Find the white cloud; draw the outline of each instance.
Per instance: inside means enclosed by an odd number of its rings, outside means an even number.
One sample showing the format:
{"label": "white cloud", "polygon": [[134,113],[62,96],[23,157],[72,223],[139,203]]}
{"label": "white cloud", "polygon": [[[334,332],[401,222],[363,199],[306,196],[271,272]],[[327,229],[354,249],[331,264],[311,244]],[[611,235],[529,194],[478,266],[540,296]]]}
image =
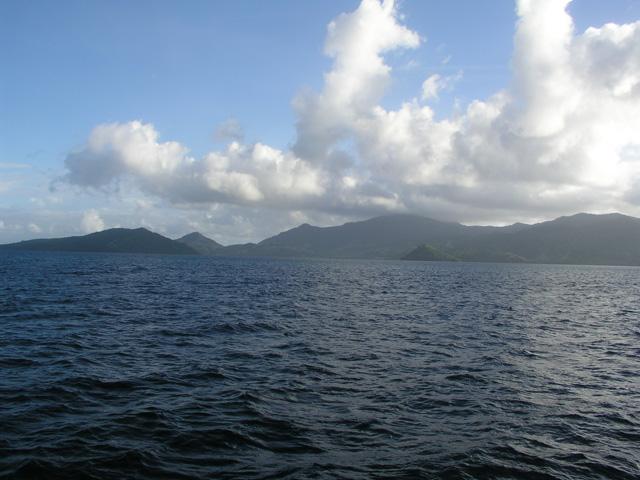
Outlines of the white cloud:
{"label": "white cloud", "polygon": [[[181,205],[209,206],[224,203],[248,207],[362,216],[389,211],[410,211],[457,220],[497,222],[575,212],[579,210],[636,212],[640,188],[640,23],[609,24],[577,34],[567,8],[570,0],[520,0],[517,4],[518,19],[514,43],[512,83],[488,98],[475,100],[448,118],[437,119],[433,108],[410,98],[396,110],[382,108],[381,102],[393,72],[384,57],[391,51],[418,48],[421,37],[402,24],[393,1],[363,0],[355,11],[338,16],[328,27],[325,53],[334,60],[320,92],[304,92],[294,98],[297,136],[291,150],[283,150],[260,143],[246,145],[236,138],[224,149],[196,159],[179,142],[163,142],[152,125],[139,121],[100,125],[94,129],[84,147],[66,157],[66,182],[101,189],[120,182],[132,182],[145,193]],[[431,101],[444,89],[452,89],[457,77],[433,76],[427,79],[417,97]]]}
{"label": "white cloud", "polygon": [[452,89],[454,84],[462,78],[462,71],[457,74],[452,76],[443,77],[438,74],[434,74],[428,77],[422,84],[422,100],[426,101],[438,98],[440,91]]}
{"label": "white cloud", "polygon": [[81,224],[82,230],[86,233],[91,233],[104,230],[105,228],[105,224],[98,211],[94,209],[90,209],[85,212],[82,217]]}
{"label": "white cloud", "polygon": [[245,145],[233,141],[224,151],[211,153],[198,160],[189,155],[188,149],[176,142],[160,142],[158,133],[152,125],[134,121],[129,123],[100,125],[93,130],[85,148],[69,155],[66,160],[68,171],[65,180],[73,184],[95,187],[104,187],[115,181],[128,178],[135,180],[143,191],[166,198],[176,203],[232,203],[248,205],[260,203],[268,206],[285,207],[292,201],[305,201],[323,193],[324,189],[320,172],[290,152],[285,152],[260,143]]}
{"label": "white cloud", "polygon": [[441,77],[438,73],[430,76],[423,82],[422,87],[422,99],[427,100],[438,97],[438,93],[441,88]]}
{"label": "white cloud", "polygon": [[41,233],[42,231],[41,227],[35,223],[29,223],[27,226],[28,231],[35,234]]}
{"label": "white cloud", "polygon": [[326,167],[343,167],[345,163],[344,156],[337,146],[340,141],[350,136],[353,124],[363,117],[367,117],[380,101],[390,80],[391,67],[384,63],[383,53],[402,48],[417,48],[420,42],[419,35],[398,23],[396,9],[393,1],[363,0],[357,10],[348,14],[342,14],[328,26],[325,53],[334,59],[332,70],[325,74],[323,91],[319,94],[309,93],[297,97],[294,101],[294,107],[298,115],[297,128],[298,137],[294,149],[296,154],[316,164],[321,164]]}
{"label": "white cloud", "polygon": [[571,0],[520,0],[516,6],[519,19],[514,41],[514,55],[513,60],[515,81],[514,94],[517,101],[514,105],[520,109],[512,128],[521,135],[530,137],[551,135],[560,131],[565,127],[566,115],[578,105],[580,81],[574,74],[571,62],[571,45],[573,38],[573,21],[565,9]]}

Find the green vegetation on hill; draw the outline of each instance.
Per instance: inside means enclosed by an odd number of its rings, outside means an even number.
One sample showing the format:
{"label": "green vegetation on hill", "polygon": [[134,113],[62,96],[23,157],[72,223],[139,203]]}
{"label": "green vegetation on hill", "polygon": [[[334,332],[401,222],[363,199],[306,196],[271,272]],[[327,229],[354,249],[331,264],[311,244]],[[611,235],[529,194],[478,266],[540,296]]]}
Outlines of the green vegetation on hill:
{"label": "green vegetation on hill", "polygon": [[437,261],[460,261],[457,257],[443,252],[436,248],[428,244],[426,244],[418,247],[402,258],[408,260]]}

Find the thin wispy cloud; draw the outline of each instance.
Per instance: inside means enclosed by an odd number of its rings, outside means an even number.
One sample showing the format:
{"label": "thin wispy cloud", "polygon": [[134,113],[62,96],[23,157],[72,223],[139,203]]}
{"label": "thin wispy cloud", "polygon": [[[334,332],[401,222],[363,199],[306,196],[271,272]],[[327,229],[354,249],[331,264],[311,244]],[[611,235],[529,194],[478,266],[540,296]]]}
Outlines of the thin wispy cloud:
{"label": "thin wispy cloud", "polygon": [[30,164],[15,162],[0,162],[0,169],[12,170],[17,169],[24,169],[31,168]]}

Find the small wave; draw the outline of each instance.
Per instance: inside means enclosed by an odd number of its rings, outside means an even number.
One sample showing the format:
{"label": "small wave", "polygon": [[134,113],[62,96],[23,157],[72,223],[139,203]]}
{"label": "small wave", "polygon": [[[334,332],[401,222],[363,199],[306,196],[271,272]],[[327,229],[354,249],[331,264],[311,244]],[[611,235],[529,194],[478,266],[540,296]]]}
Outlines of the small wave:
{"label": "small wave", "polygon": [[457,382],[469,383],[474,384],[488,384],[487,380],[480,376],[469,373],[461,373],[448,375],[445,378],[450,381]]}
{"label": "small wave", "polygon": [[215,428],[211,429],[193,429],[186,432],[181,432],[167,443],[172,448],[181,451],[202,451],[223,449],[234,450],[244,447],[263,447],[262,443],[257,441],[250,436],[228,428]]}
{"label": "small wave", "polygon": [[220,369],[215,368],[213,369],[205,369],[186,374],[183,378],[190,380],[201,380],[205,381],[214,380],[224,380],[228,378],[226,374]]}
{"label": "small wave", "polygon": [[11,357],[7,358],[0,358],[0,367],[8,368],[19,367],[36,367],[40,365],[40,362],[26,358],[16,357]]}
{"label": "small wave", "polygon": [[240,321],[232,322],[222,322],[206,328],[207,330],[212,332],[232,334],[255,333],[274,331],[278,331],[280,329],[277,325],[266,322],[246,322]]}

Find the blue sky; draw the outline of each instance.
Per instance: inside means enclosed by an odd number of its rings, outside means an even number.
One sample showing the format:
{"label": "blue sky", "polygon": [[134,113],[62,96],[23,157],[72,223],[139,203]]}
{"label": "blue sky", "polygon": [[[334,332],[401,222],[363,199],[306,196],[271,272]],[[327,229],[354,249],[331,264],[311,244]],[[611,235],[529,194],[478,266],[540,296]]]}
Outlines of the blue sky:
{"label": "blue sky", "polygon": [[[200,154],[210,150],[214,126],[232,116],[240,121],[248,136],[282,147],[294,139],[294,119],[290,104],[293,95],[306,85],[318,89],[331,62],[321,53],[327,25],[339,12],[353,10],[359,2],[330,1],[302,2],[276,1],[268,5],[263,2],[190,2],[187,9],[183,2],[129,1],[101,2],[72,1],[66,2],[5,2],[1,33],[3,65],[9,65],[3,77],[3,142],[2,160],[24,162],[31,153],[41,151],[41,161],[58,168],[68,150],[82,143],[95,124],[141,118],[154,124],[166,137],[182,141]],[[424,33],[428,43],[418,52],[400,54],[394,63],[401,66],[413,59],[421,64],[404,72],[388,96],[390,105],[416,93],[426,73],[470,66],[466,90],[470,99],[486,95],[506,82],[515,17],[511,1],[488,2],[484,7],[475,2],[406,2],[401,5],[409,25]],[[453,60],[447,68],[439,63],[450,54]],[[494,28],[483,28],[489,22]]]}
{"label": "blue sky", "polygon": [[[359,1],[259,2],[94,1],[32,2],[5,0],[0,5],[0,157],[0,219],[6,227],[0,231],[0,241],[51,233],[74,233],[80,217],[88,209],[97,212],[104,225],[129,224],[125,213],[117,221],[113,213],[121,199],[77,185],[56,187],[60,204],[56,226],[17,229],[18,210],[27,223],[50,193],[51,182],[69,170],[65,162],[70,153],[82,149],[96,125],[137,121],[152,125],[162,141],[178,141],[196,159],[226,148],[226,142],[214,136],[217,125],[234,118],[244,131],[243,144],[261,143],[286,152],[297,144],[297,125],[302,115],[291,106],[300,92],[321,92],[334,60],[323,53],[328,24],[342,13],[356,12]],[[485,100],[514,83],[512,62],[518,17],[514,1],[403,1],[396,4],[393,20],[422,38],[419,47],[393,46],[381,53],[392,74],[377,104],[387,111],[400,110],[402,103],[419,97],[424,80],[434,74],[451,79],[428,104],[437,120],[453,118],[475,100]],[[285,220],[270,223],[277,228],[291,225],[301,218],[325,223],[376,213],[375,208],[336,207],[313,201],[290,201],[286,209],[281,201],[235,200],[224,195],[193,207],[133,182],[129,190],[153,203],[158,209],[202,212],[215,210],[218,221],[230,225],[228,218],[246,215],[235,230],[230,226],[222,236],[231,241],[273,233],[267,229],[245,229],[262,207]],[[590,26],[632,23],[640,18],[640,3],[636,0],[574,0],[566,9],[575,24],[574,35],[579,35]],[[401,196],[399,183],[380,180],[380,173],[368,172],[358,181],[383,188],[389,197]],[[499,215],[477,214],[458,219],[470,222],[507,222],[528,209],[523,208]],[[177,223],[156,228],[174,234],[188,226]],[[442,179],[424,182],[422,192],[442,187]],[[403,202],[398,209],[422,212],[420,207]],[[214,219],[203,228],[212,235],[218,233]],[[533,209],[529,218],[544,218],[548,211]],[[454,216],[462,210],[443,208],[441,217]],[[343,143],[362,141],[355,133],[339,140]],[[72,205],[70,220],[64,222],[62,213]],[[225,204],[234,213],[219,214]],[[17,228],[7,230],[8,216]],[[358,157],[352,164],[358,166],[366,159]],[[424,214],[434,214],[434,208],[424,208]],[[301,158],[315,166],[318,160]],[[343,172],[344,178],[358,176]]]}

